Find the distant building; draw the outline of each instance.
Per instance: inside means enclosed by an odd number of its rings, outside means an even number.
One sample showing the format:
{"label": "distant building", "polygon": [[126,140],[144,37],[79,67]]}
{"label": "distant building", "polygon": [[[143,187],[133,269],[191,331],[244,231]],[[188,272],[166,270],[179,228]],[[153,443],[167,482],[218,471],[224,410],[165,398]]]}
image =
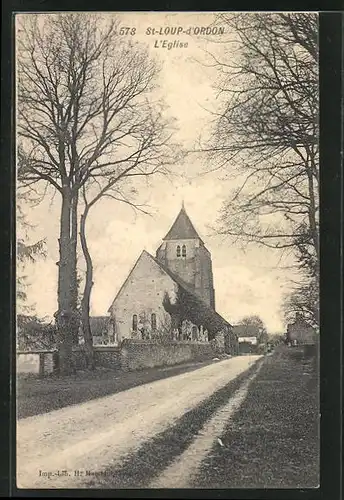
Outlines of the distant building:
{"label": "distant building", "polygon": [[[93,346],[102,345],[114,345],[118,342],[114,334],[111,322],[111,318],[108,316],[90,316],[90,326],[93,339]],[[84,342],[82,330],[82,326],[80,326],[79,337],[79,344]]]}
{"label": "distant building", "polygon": [[237,325],[233,327],[233,332],[237,335],[239,343],[244,342],[248,343],[252,345],[257,345],[258,343],[259,336],[260,332],[259,331],[259,327],[254,325],[247,325],[241,324],[243,325]]}
{"label": "distant building", "polygon": [[296,343],[302,345],[310,344],[314,344],[316,340],[316,332],[314,328],[304,319],[300,313],[296,313],[296,318],[294,322],[287,325],[287,332],[286,336],[287,338],[287,342],[294,344]]}
{"label": "distant building", "polygon": [[259,336],[260,332],[258,326],[252,325],[248,325],[240,324],[242,325],[237,325],[233,327],[233,333],[237,336],[238,340],[238,349],[240,354],[250,353],[255,352],[258,346]]}

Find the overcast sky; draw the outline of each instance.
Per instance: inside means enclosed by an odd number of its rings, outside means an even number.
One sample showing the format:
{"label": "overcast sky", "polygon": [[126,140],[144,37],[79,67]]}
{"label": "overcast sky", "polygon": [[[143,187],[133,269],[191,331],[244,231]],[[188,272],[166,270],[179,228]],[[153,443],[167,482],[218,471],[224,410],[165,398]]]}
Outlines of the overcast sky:
{"label": "overcast sky", "polygon": [[[134,213],[130,207],[112,200],[103,200],[93,208],[89,217],[87,234],[95,270],[91,309],[92,315],[102,315],[106,313],[117,291],[143,249],[153,254],[175,219],[184,200],[187,212],[212,255],[215,290],[216,308],[229,322],[236,323],[245,315],[259,314],[271,332],[283,331],[284,327],[281,309],[282,296],[286,291],[287,275],[278,267],[279,257],[272,251],[253,247],[244,253],[231,242],[213,234],[209,227],[214,224],[221,206],[233,187],[230,181],[224,181],[222,173],[215,172],[204,175],[207,166],[201,157],[192,156],[176,169],[179,175],[170,179],[154,178],[150,186],[138,185],[151,207],[152,216]],[[203,48],[209,50],[210,45],[200,38],[193,38],[186,35],[178,37],[154,37],[145,34],[147,27],[209,25],[213,20],[212,14],[119,13],[123,25],[137,28],[136,41],[148,44],[153,56],[159,58],[162,64],[158,93],[163,96],[168,106],[168,113],[177,120],[179,129],[176,138],[187,148],[192,148],[200,134],[204,134],[211,118],[208,110],[215,109],[217,104],[216,92],[212,88],[215,77],[214,70],[200,65],[195,59],[204,60]],[[58,248],[57,244],[60,201],[57,194],[53,200],[47,198],[41,205],[27,210],[29,221],[36,226],[30,233],[30,239],[47,238],[47,258],[25,268],[30,286],[28,290],[28,302],[34,304],[36,312],[41,316],[51,316],[57,309],[56,297]],[[155,49],[154,44],[156,39],[177,39],[188,44],[187,49]]]}

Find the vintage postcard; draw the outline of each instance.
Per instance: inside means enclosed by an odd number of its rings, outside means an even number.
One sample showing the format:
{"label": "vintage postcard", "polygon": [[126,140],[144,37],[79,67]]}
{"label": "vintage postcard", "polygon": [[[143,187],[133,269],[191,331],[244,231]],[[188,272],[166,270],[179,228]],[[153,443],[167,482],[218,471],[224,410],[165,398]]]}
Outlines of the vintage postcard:
{"label": "vintage postcard", "polygon": [[319,278],[318,13],[162,12],[59,12],[15,15],[16,67],[17,262],[16,345],[16,484],[19,489],[228,488],[316,488],[319,484]]}

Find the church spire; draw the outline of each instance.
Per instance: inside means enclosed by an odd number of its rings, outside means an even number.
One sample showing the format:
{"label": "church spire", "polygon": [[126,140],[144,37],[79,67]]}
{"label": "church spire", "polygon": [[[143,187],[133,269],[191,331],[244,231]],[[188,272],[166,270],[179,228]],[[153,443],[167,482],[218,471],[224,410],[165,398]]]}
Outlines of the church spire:
{"label": "church spire", "polygon": [[185,210],[184,200],[183,200],[181,209],[175,221],[165,237],[162,239],[165,240],[193,239],[198,239],[202,241]]}

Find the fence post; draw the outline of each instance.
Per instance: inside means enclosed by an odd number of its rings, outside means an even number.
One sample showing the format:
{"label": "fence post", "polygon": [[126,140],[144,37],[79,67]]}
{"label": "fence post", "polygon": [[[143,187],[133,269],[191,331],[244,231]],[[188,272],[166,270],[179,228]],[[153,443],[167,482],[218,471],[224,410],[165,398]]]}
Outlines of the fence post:
{"label": "fence post", "polygon": [[39,377],[43,377],[44,375],[44,365],[45,353],[39,353]]}

